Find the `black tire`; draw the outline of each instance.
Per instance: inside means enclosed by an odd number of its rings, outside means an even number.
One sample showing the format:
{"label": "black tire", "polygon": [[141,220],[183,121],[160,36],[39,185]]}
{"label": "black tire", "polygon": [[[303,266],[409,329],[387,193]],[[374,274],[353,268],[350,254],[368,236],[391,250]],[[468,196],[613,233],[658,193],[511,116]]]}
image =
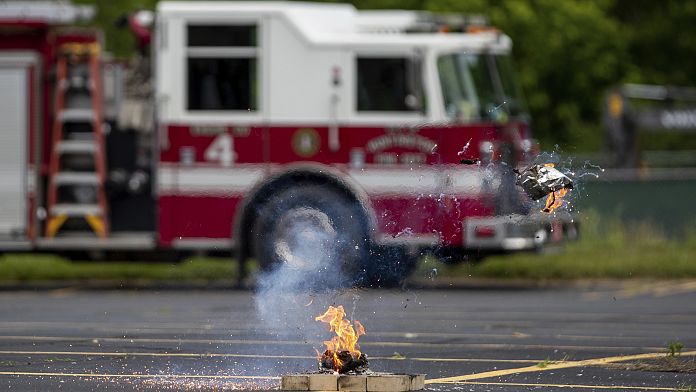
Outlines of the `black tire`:
{"label": "black tire", "polygon": [[[261,207],[252,232],[252,249],[262,269],[261,284],[272,279],[288,290],[318,290],[351,286],[359,283],[364,275],[363,264],[367,258],[370,247],[365,216],[360,204],[339,190],[321,185],[303,185],[287,189],[275,195]],[[279,276],[273,276],[274,271],[278,271]]]}
{"label": "black tire", "polygon": [[406,278],[412,273],[420,259],[420,254],[411,254],[405,246],[385,246],[373,246],[366,269],[366,273],[363,282],[365,286],[386,288],[397,287],[401,286]]}

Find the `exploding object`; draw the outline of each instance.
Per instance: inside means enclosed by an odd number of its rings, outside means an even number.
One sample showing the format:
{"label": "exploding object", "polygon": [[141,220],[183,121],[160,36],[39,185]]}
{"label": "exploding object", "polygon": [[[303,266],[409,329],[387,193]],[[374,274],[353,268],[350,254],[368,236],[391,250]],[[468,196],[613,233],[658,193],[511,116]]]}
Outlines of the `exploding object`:
{"label": "exploding object", "polygon": [[548,163],[543,165],[534,165],[521,172],[517,172],[517,185],[521,186],[527,195],[534,200],[538,200],[546,196],[547,198],[543,212],[550,213],[563,204],[562,199],[574,185],[571,179],[556,169],[552,163]]}
{"label": "exploding object", "polygon": [[335,307],[329,306],[328,310],[323,314],[315,318],[315,321],[320,321],[329,324],[331,332],[335,332],[336,335],[330,340],[324,342],[326,349],[323,354],[318,355],[319,367],[320,371],[327,372],[332,372],[343,374],[350,372],[360,373],[366,371],[368,367],[368,361],[366,355],[360,352],[357,343],[359,337],[365,334],[365,329],[359,321],[355,320],[355,328],[349,320],[345,318],[345,311],[342,305]]}
{"label": "exploding object", "polygon": [[564,189],[573,189],[573,181],[568,177],[556,169],[553,164],[548,163],[543,165],[534,165],[517,174],[517,185],[521,186],[526,193],[534,200],[538,200],[554,192]]}

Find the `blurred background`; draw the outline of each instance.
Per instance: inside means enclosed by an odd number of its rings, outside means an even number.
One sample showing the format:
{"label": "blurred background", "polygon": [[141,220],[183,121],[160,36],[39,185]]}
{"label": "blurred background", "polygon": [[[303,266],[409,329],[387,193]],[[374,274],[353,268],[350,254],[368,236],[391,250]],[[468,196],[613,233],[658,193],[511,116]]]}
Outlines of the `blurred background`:
{"label": "blurred background", "polygon": [[[541,150],[561,153],[570,165],[581,166],[586,162],[606,168],[625,165],[616,162],[615,152],[618,147],[613,144],[604,120],[607,93],[626,84],[653,85],[667,87],[696,87],[696,2],[680,0],[656,1],[600,0],[559,2],[551,0],[489,1],[484,0],[358,0],[346,1],[360,9],[406,9],[483,15],[513,39],[513,56],[531,117],[534,136],[541,142]],[[627,219],[649,220],[670,234],[681,233],[687,223],[696,218],[696,207],[691,203],[673,203],[668,201],[696,196],[696,174],[679,170],[670,173],[658,170],[644,170],[639,173],[625,172],[601,177],[596,181],[587,181],[576,202],[579,209],[596,209],[604,215],[611,214]],[[696,168],[696,128],[686,129],[641,129],[636,133],[633,148],[638,157],[628,167],[647,169],[677,169]],[[133,55],[135,45],[132,33],[113,24],[122,14],[141,9],[154,9],[157,0],[120,0],[107,2],[76,0],[75,4],[90,4],[98,6],[93,24],[105,30],[107,49],[119,57],[128,58]],[[650,108],[696,106],[696,95],[687,100],[671,99],[631,100],[630,104]]]}
{"label": "blurred background", "polygon": [[[360,9],[410,9],[483,15],[513,39],[513,55],[532,121],[531,126],[542,150],[560,156],[565,168],[580,173],[590,167],[598,169],[599,177],[587,176],[580,179],[570,199],[582,218],[582,238],[559,253],[533,254],[493,257],[480,264],[452,267],[425,261],[415,278],[440,279],[446,276],[549,278],[605,277],[622,278],[639,276],[679,278],[696,275],[696,172],[696,126],[693,113],[696,101],[696,2],[685,0],[594,0],[576,1],[530,0],[504,1],[484,0],[356,0],[348,2]],[[97,14],[90,24],[105,30],[106,49],[119,58],[129,59],[134,53],[135,43],[131,33],[113,24],[121,15],[140,9],[154,9],[157,0],[74,0],[74,4],[89,4],[97,6]],[[237,272],[224,261],[199,257],[187,261],[196,265],[191,274],[177,272],[182,266],[158,265],[150,278],[215,280],[221,276],[231,277]],[[45,261],[56,268],[31,267],[32,271],[23,273],[20,259],[28,256],[9,255],[0,262],[0,275],[10,280],[38,274],[61,276],[59,271],[64,260],[49,256]],[[69,273],[69,278],[81,279],[113,267],[115,280],[141,275],[112,262],[107,266],[84,266],[90,271]],[[677,118],[676,125],[663,123],[670,110],[687,110],[687,117]]]}
{"label": "blurred background", "polygon": [[[522,86],[533,121],[535,136],[542,142],[542,151],[558,148],[572,155],[603,152],[606,148],[606,140],[602,119],[605,95],[610,89],[626,83],[680,86],[696,86],[696,26],[693,22],[696,17],[696,4],[690,1],[669,0],[664,2],[616,0],[565,1],[561,3],[550,0],[491,1],[481,0],[458,1],[454,0],[360,0],[341,2],[353,4],[360,9],[407,9],[485,15],[497,27],[513,38],[513,53]],[[131,32],[114,26],[114,21],[124,14],[140,9],[154,9],[157,0],[118,0],[107,2],[84,0],[75,0],[74,4],[90,4],[98,7],[93,24],[105,30],[107,49],[118,57],[129,58],[134,52],[135,43]],[[639,150],[651,152],[674,151],[674,162],[657,154],[646,153],[643,163],[649,166],[670,166],[689,163],[696,165],[696,156],[691,163],[685,157],[696,150],[696,138],[690,135],[663,132],[657,135],[649,133],[638,135]]]}

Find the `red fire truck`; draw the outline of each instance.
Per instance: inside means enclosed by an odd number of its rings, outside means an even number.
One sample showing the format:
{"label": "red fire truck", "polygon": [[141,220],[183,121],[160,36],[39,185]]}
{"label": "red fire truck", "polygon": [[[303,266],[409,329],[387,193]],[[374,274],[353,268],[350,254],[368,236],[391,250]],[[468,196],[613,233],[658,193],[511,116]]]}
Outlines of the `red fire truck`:
{"label": "red fire truck", "polygon": [[102,51],[102,33],[72,26],[94,14],[93,8],[60,3],[0,2],[0,250],[103,251],[145,250],[210,251],[236,250],[241,261],[253,256],[267,269],[280,262],[306,266],[309,251],[326,250],[322,258],[369,279],[398,279],[412,269],[417,256],[429,250],[441,257],[476,258],[490,253],[536,249],[577,235],[576,225],[565,212],[545,216],[515,185],[512,170],[532,161],[536,149],[510,57],[511,38],[475,19],[402,11],[359,11],[350,5],[271,2],[160,2],[153,15],[151,48],[133,65],[115,61]]}

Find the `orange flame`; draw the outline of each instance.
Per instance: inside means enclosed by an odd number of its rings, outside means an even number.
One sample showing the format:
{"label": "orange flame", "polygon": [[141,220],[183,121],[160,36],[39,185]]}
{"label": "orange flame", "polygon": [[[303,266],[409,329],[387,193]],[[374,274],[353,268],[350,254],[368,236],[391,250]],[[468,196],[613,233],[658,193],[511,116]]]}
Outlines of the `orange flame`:
{"label": "orange flame", "polygon": [[[551,193],[550,193],[546,199],[545,206],[541,212],[550,213],[554,211],[563,205],[563,201],[562,199],[567,193],[569,189],[563,188],[559,190]],[[544,166],[553,168],[556,165],[553,163],[545,163]]]}
{"label": "orange flame", "polygon": [[359,321],[355,320],[355,329],[349,320],[344,318],[346,314],[342,304],[336,307],[329,306],[328,310],[322,315],[315,317],[315,321],[319,321],[330,324],[330,331],[337,333],[330,341],[323,342],[329,352],[333,353],[334,364],[339,368],[342,364],[337,355],[340,351],[348,351],[354,359],[361,356],[357,342],[360,336],[365,335],[365,330],[363,326]]}
{"label": "orange flame", "polygon": [[568,190],[569,189],[563,188],[559,190],[549,194],[546,200],[545,206],[541,212],[550,213],[554,211],[561,206],[562,206],[563,202],[562,198],[567,194]]}

